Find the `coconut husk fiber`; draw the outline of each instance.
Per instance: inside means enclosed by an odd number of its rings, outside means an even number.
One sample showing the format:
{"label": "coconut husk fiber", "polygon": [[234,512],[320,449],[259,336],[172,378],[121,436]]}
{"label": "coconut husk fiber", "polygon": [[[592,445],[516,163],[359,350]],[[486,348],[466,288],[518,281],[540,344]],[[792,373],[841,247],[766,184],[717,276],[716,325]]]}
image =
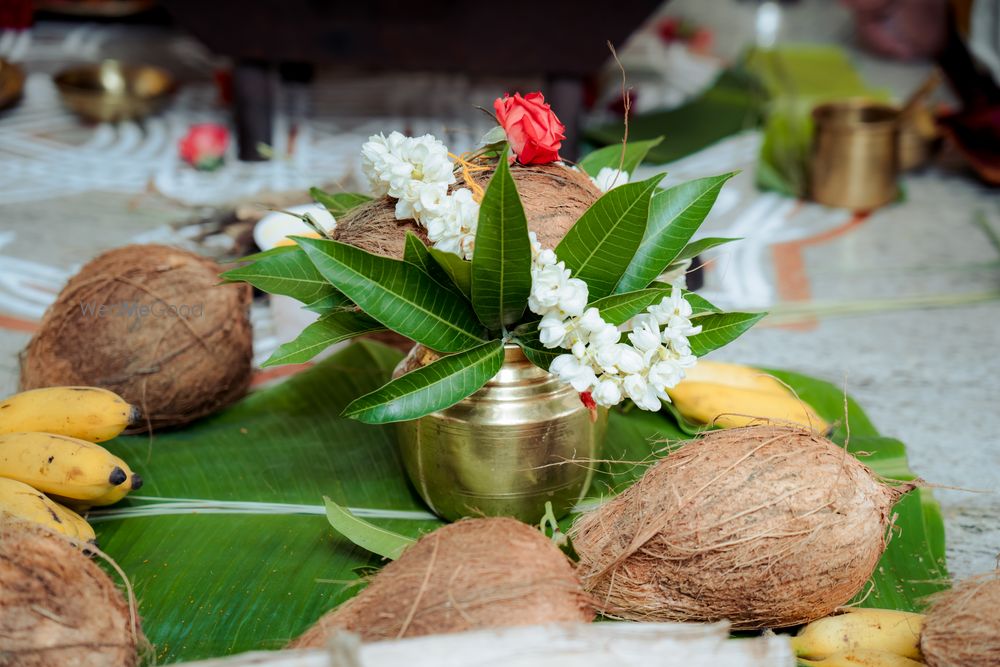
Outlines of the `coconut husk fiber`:
{"label": "coconut husk fiber", "polygon": [[925,620],[921,636],[920,647],[926,664],[932,667],[994,667],[1000,664],[1000,569],[993,572],[968,579],[948,590],[933,596]]}
{"label": "coconut husk fiber", "polygon": [[125,598],[109,577],[77,547],[65,538],[35,524],[4,519],[0,524],[0,664],[21,667],[133,667],[138,664],[138,647],[146,645]]}
{"label": "coconut husk fiber", "polygon": [[893,503],[914,485],[893,488],[881,482],[868,467],[826,438],[797,427],[757,426],[712,432],[686,444],[649,468],[641,479],[615,499],[578,520],[570,533],[580,560],[578,572],[600,611],[612,617],[643,621],[686,621],[709,622],[728,619],[737,630],[798,625],[828,615],[859,592],[869,579],[885,547]]}
{"label": "coconut husk fiber", "polygon": [[[85,265],[69,282],[46,312],[39,329],[21,355],[21,390],[60,385],[83,385],[107,388],[141,409],[143,416],[136,431],[184,424],[228,406],[246,392],[251,378],[252,337],[249,316],[251,289],[247,284],[219,284],[220,265],[193,253],[161,245],[130,245],[106,252]],[[102,305],[106,310],[102,317],[94,310]],[[148,307],[147,316],[136,314]]]}
{"label": "coconut husk fiber", "polygon": [[[602,194],[586,174],[558,164],[526,165],[513,164],[510,170],[521,198],[530,231],[534,232],[544,248],[554,248],[576,221]],[[333,238],[377,254],[402,259],[406,232],[411,231],[427,244],[426,231],[412,219],[395,220],[395,199],[383,197],[358,206],[337,220]],[[485,189],[492,174],[492,170],[470,174],[477,184]],[[461,180],[453,187],[466,187]]]}
{"label": "coconut husk fiber", "polygon": [[356,633],[366,642],[497,627],[565,622],[590,622],[595,614],[568,559],[537,529],[510,518],[480,518],[463,520],[440,528],[421,538],[379,572],[362,592],[327,614],[288,647],[293,648],[322,647],[340,629]]}

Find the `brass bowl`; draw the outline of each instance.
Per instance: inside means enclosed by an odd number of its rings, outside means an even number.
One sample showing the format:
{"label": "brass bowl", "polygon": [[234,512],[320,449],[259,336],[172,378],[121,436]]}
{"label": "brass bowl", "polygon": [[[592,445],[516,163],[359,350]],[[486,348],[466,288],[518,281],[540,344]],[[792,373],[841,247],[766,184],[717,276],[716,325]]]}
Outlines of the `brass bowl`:
{"label": "brass bowl", "polygon": [[17,65],[5,60],[0,59],[0,110],[13,106],[20,98],[23,92],[25,77],[23,69]]}
{"label": "brass bowl", "polygon": [[176,82],[168,72],[160,68],[147,65],[129,65],[113,60],[106,60],[100,63],[77,66],[64,70],[55,75],[54,80],[64,104],[73,111],[88,120],[99,122],[110,122],[141,119],[155,112],[162,107],[176,89]]}

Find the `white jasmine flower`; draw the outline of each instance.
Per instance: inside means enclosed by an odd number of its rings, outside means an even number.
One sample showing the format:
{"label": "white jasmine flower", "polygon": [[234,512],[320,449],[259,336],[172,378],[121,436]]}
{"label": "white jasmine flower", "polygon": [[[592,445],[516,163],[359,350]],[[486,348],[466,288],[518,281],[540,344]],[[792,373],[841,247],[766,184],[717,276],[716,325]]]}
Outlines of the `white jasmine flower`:
{"label": "white jasmine flower", "polygon": [[614,188],[629,182],[630,174],[626,171],[620,171],[616,168],[608,167],[603,167],[596,176],[591,179],[598,188],[603,192],[607,192]]}
{"label": "white jasmine flower", "polygon": [[543,316],[538,326],[539,334],[539,339],[544,347],[549,348],[561,347],[568,331],[567,330],[566,321],[557,312],[551,312]]}
{"label": "white jasmine flower", "polygon": [[655,325],[655,320],[643,316],[639,316],[635,318],[633,330],[627,337],[638,350],[645,353],[659,348],[661,344],[661,336],[659,327]]}
{"label": "white jasmine flower", "polygon": [[474,199],[469,189],[458,189],[451,194],[447,194],[420,214],[420,220],[427,229],[428,238],[438,249],[457,254],[466,259],[471,259],[478,219],[480,205]]}
{"label": "white jasmine flower", "polygon": [[402,206],[397,204],[396,218],[418,217],[422,209],[421,199],[425,196],[424,186],[433,185],[436,193],[443,186],[446,194],[447,186],[455,182],[452,164],[448,157],[447,147],[431,135],[409,138],[396,131],[386,137],[381,134],[371,136],[362,148],[362,167],[376,196],[388,195],[402,202]]}
{"label": "white jasmine flower", "polygon": [[538,267],[532,271],[532,284],[529,299],[529,309],[538,314],[545,314],[558,306],[562,289],[570,277],[570,273],[562,262],[556,264]]}
{"label": "white jasmine flower", "polygon": [[665,389],[674,387],[683,379],[684,374],[682,369],[675,359],[664,360],[658,361],[650,366],[647,377],[650,384],[657,390],[660,397],[665,396]]}
{"label": "white jasmine flower", "polygon": [[616,378],[602,377],[592,392],[592,397],[597,404],[603,407],[610,407],[618,404],[623,398],[622,391],[619,383]]}
{"label": "white jasmine flower", "polygon": [[671,290],[671,296],[663,298],[659,304],[652,305],[647,309],[656,319],[660,325],[666,324],[674,317],[686,319],[690,318],[693,312],[691,305],[684,298],[682,290],[675,287]]}
{"label": "white jasmine flower", "polygon": [[617,344],[616,346],[619,350],[617,364],[618,369],[625,374],[634,374],[638,373],[645,368],[645,362],[642,355],[631,346],[624,344]]}
{"label": "white jasmine flower", "polygon": [[[567,315],[576,317],[582,315],[588,301],[588,285],[582,280],[574,278],[568,278],[562,286],[559,292],[558,306]],[[566,275],[568,276],[570,272],[566,269]],[[561,261],[558,265],[565,266]]]}
{"label": "white jasmine flower", "polygon": [[587,391],[596,384],[597,380],[596,374],[590,366],[582,363],[573,355],[566,354],[556,357],[550,366],[549,371],[564,381],[569,383],[576,391],[581,392]]}
{"label": "white jasmine flower", "polygon": [[591,346],[595,348],[591,355],[594,363],[606,374],[614,375],[618,373],[619,363],[622,353],[621,347],[629,347],[616,344],[611,345]]}
{"label": "white jasmine flower", "polygon": [[587,308],[577,322],[577,326],[584,331],[588,333],[593,333],[598,331],[604,327],[606,323],[601,317],[597,308]]}
{"label": "white jasmine flower", "polygon": [[605,323],[599,330],[590,334],[589,339],[590,343],[598,347],[617,344],[621,337],[621,332],[613,324]]}
{"label": "white jasmine flower", "polygon": [[625,395],[636,403],[636,405],[642,409],[650,411],[656,411],[660,409],[661,405],[660,400],[655,391],[649,384],[644,377],[638,374],[626,375],[622,385]]}

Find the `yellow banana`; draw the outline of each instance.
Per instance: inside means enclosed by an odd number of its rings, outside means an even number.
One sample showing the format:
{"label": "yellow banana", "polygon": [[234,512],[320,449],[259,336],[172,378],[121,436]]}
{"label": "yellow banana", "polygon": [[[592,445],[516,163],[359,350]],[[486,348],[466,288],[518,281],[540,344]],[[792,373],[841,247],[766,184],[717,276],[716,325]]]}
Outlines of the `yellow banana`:
{"label": "yellow banana", "polygon": [[821,658],[845,651],[861,649],[888,651],[907,658],[921,659],[919,644],[924,618],[922,614],[891,610],[858,608],[846,613],[819,619],[805,626],[792,640],[793,647],[797,655],[810,658]]}
{"label": "yellow banana", "polygon": [[74,539],[85,541],[94,540],[93,530],[82,518],[75,515],[87,527],[85,533],[82,526],[67,514],[72,512],[60,506],[42,493],[28,485],[13,479],[0,478],[0,517],[7,516],[40,524]]}
{"label": "yellow banana", "polygon": [[23,432],[44,432],[78,438],[94,442],[100,442],[114,438],[138,419],[138,410],[113,392],[95,387],[53,387],[26,391],[10,397],[0,403],[0,434]]}
{"label": "yellow banana", "polygon": [[76,533],[76,537],[82,541],[96,543],[96,535],[91,525],[80,515],[71,509],[53,501],[57,512],[66,524],[70,526]]}
{"label": "yellow banana", "polygon": [[13,433],[0,435],[0,476],[24,482],[44,492],[68,499],[83,501],[87,504],[111,504],[142,484],[141,478],[133,473],[125,462],[97,444],[65,436],[45,433]]}
{"label": "yellow banana", "polygon": [[785,396],[792,395],[789,389],[775,378],[758,369],[738,364],[717,362],[701,359],[694,367],[685,370],[685,380],[681,383],[688,382],[711,383],[733,387],[754,390],[764,393]]}
{"label": "yellow banana", "polygon": [[725,428],[733,428],[766,422],[799,424],[816,432],[825,432],[830,426],[809,405],[787,393],[783,395],[712,383],[684,380],[667,392],[677,409],[686,417],[699,423],[712,424]]}
{"label": "yellow banana", "polygon": [[799,663],[811,667],[923,667],[925,663],[905,657],[887,651],[858,649],[856,650],[840,652],[820,660],[809,660],[799,659]]}

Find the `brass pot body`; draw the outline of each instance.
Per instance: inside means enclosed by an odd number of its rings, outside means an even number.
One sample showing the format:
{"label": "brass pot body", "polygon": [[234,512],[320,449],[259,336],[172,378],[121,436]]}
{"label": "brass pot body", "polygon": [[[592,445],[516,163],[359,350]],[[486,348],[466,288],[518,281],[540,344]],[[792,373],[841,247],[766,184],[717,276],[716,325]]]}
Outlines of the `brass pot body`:
{"label": "brass pot body", "polygon": [[449,521],[469,516],[511,516],[533,524],[543,516],[545,502],[551,501],[557,517],[565,515],[587,492],[600,456],[607,423],[607,410],[600,408],[593,412],[584,406],[577,391],[527,360],[518,346],[507,346],[501,371],[480,390],[451,407],[415,420],[397,423],[398,437],[406,470],[418,493],[435,513]]}
{"label": "brass pot body", "polygon": [[898,111],[891,107],[864,100],[848,100],[822,105],[813,110],[814,131],[810,168],[810,190],[812,199],[822,204],[859,210],[871,210],[894,200],[897,196],[898,154]]}

